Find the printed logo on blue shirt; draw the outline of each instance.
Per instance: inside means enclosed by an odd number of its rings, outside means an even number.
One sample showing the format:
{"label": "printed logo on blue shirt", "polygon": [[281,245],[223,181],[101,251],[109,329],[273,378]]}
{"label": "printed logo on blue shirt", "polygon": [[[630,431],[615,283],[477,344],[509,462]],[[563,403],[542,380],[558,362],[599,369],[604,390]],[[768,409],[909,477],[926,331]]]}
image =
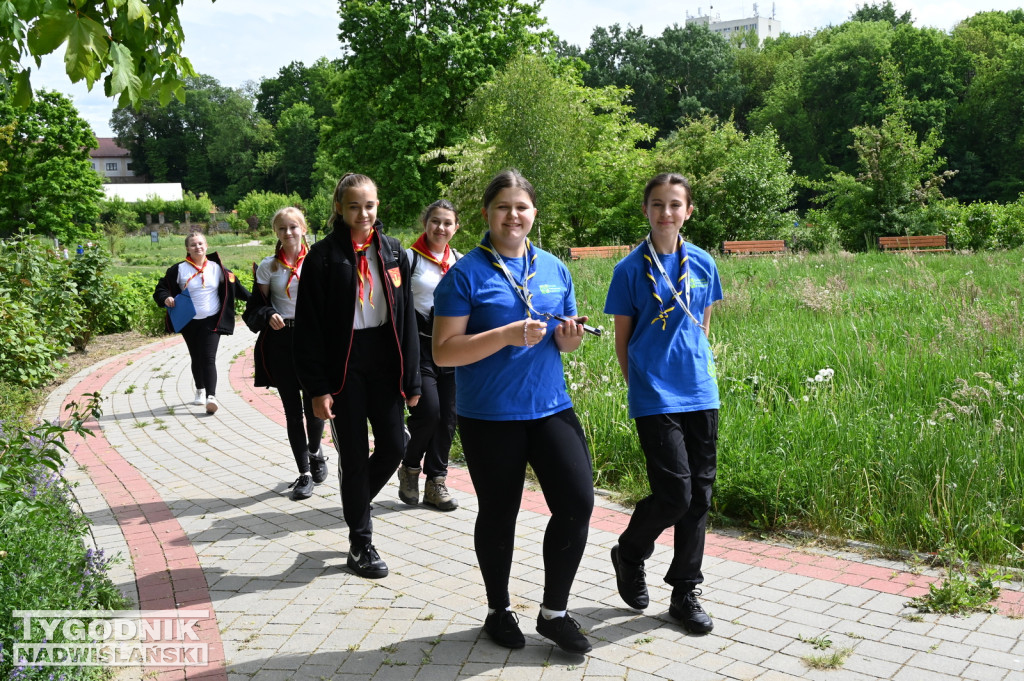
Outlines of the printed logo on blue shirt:
{"label": "printed logo on blue shirt", "polygon": [[707,365],[707,370],[709,377],[717,382],[717,369],[713,359],[709,359]]}
{"label": "printed logo on blue shirt", "polygon": [[565,290],[564,287],[557,285],[541,284],[539,289],[542,294],[555,294],[563,292]]}
{"label": "printed logo on blue shirt", "polygon": [[691,281],[691,288],[707,288],[709,285],[709,281],[705,278],[701,278],[691,275],[690,279]]}

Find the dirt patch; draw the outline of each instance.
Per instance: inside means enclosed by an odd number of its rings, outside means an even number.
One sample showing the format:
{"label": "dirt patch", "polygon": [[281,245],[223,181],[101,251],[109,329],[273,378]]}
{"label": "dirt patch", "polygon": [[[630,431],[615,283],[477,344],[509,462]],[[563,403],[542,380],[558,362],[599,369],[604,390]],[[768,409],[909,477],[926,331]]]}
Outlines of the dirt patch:
{"label": "dirt patch", "polygon": [[72,353],[61,360],[66,366],[45,389],[47,393],[59,386],[81,370],[103,360],[157,341],[159,337],[149,336],[133,331],[121,333],[98,336],[92,339],[85,351]]}

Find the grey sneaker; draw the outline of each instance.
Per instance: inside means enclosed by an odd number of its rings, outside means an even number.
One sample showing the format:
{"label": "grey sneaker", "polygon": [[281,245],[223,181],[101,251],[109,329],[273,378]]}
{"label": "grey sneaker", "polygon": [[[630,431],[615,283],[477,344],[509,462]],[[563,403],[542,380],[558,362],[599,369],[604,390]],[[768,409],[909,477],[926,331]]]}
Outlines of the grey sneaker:
{"label": "grey sneaker", "polygon": [[436,477],[427,479],[425,483],[423,501],[424,504],[433,506],[442,511],[451,511],[458,508],[458,502],[448,491],[446,485],[446,478],[443,476]]}
{"label": "grey sneaker", "polygon": [[194,405],[199,406],[205,405],[206,401],[205,399],[206,397],[205,389],[197,389],[194,400],[190,404]]}
{"label": "grey sneaker", "polygon": [[310,471],[314,484],[320,484],[324,482],[328,476],[328,470],[326,458],[319,449],[318,451],[309,455]]}
{"label": "grey sneaker", "polygon": [[421,469],[408,467],[403,464],[399,466],[397,473],[399,484],[399,498],[405,503],[409,505],[417,505],[419,502],[419,476]]}

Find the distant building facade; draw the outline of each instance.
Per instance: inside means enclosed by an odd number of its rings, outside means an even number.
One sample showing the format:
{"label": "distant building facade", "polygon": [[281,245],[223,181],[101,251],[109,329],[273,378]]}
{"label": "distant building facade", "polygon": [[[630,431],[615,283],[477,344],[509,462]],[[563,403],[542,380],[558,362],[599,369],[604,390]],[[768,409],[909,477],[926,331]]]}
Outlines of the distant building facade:
{"label": "distant building facade", "polygon": [[758,45],[762,44],[766,38],[778,38],[782,31],[781,23],[773,17],[759,16],[757,5],[755,3],[753,16],[745,18],[722,21],[718,13],[703,15],[700,8],[696,17],[687,16],[686,23],[707,26],[710,31],[717,33],[729,40],[736,35],[745,35],[752,31],[757,35]]}
{"label": "distant building facade", "polygon": [[135,176],[132,166],[132,161],[129,151],[118,146],[114,138],[102,138],[97,138],[98,147],[90,151],[90,159],[94,170],[111,183],[127,183],[144,182],[145,178]]}

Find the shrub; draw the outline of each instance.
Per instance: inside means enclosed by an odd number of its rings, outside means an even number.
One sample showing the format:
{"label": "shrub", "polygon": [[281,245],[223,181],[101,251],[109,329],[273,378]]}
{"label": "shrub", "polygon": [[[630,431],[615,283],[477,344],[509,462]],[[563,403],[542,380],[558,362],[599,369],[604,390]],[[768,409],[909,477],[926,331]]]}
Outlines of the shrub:
{"label": "shrub", "polygon": [[[88,533],[88,519],[73,510],[72,488],[59,474],[68,450],[64,439],[67,432],[89,435],[82,425],[86,416],[99,416],[99,395],[92,394],[83,413],[72,404],[70,418],[64,423],[38,425],[27,429],[10,422],[0,423],[0,532],[3,539],[3,551],[0,555],[0,649],[10,652],[14,640],[23,638],[20,619],[14,619],[13,609],[91,610],[124,608],[128,602],[106,575],[112,559],[83,545],[83,539]],[[45,669],[20,666],[10,655],[0,655],[0,679],[55,678]],[[89,679],[105,677],[108,670],[97,667],[67,667],[59,678]],[[35,643],[41,642],[42,632],[34,632],[29,638]],[[60,641],[63,634],[58,628],[51,643]]]}
{"label": "shrub", "polygon": [[302,199],[297,194],[285,195],[255,190],[250,192],[237,203],[235,207],[240,219],[246,220],[252,216],[257,217],[257,224],[252,231],[271,232],[270,222],[274,214],[281,208],[288,206],[295,206],[302,207]]}

